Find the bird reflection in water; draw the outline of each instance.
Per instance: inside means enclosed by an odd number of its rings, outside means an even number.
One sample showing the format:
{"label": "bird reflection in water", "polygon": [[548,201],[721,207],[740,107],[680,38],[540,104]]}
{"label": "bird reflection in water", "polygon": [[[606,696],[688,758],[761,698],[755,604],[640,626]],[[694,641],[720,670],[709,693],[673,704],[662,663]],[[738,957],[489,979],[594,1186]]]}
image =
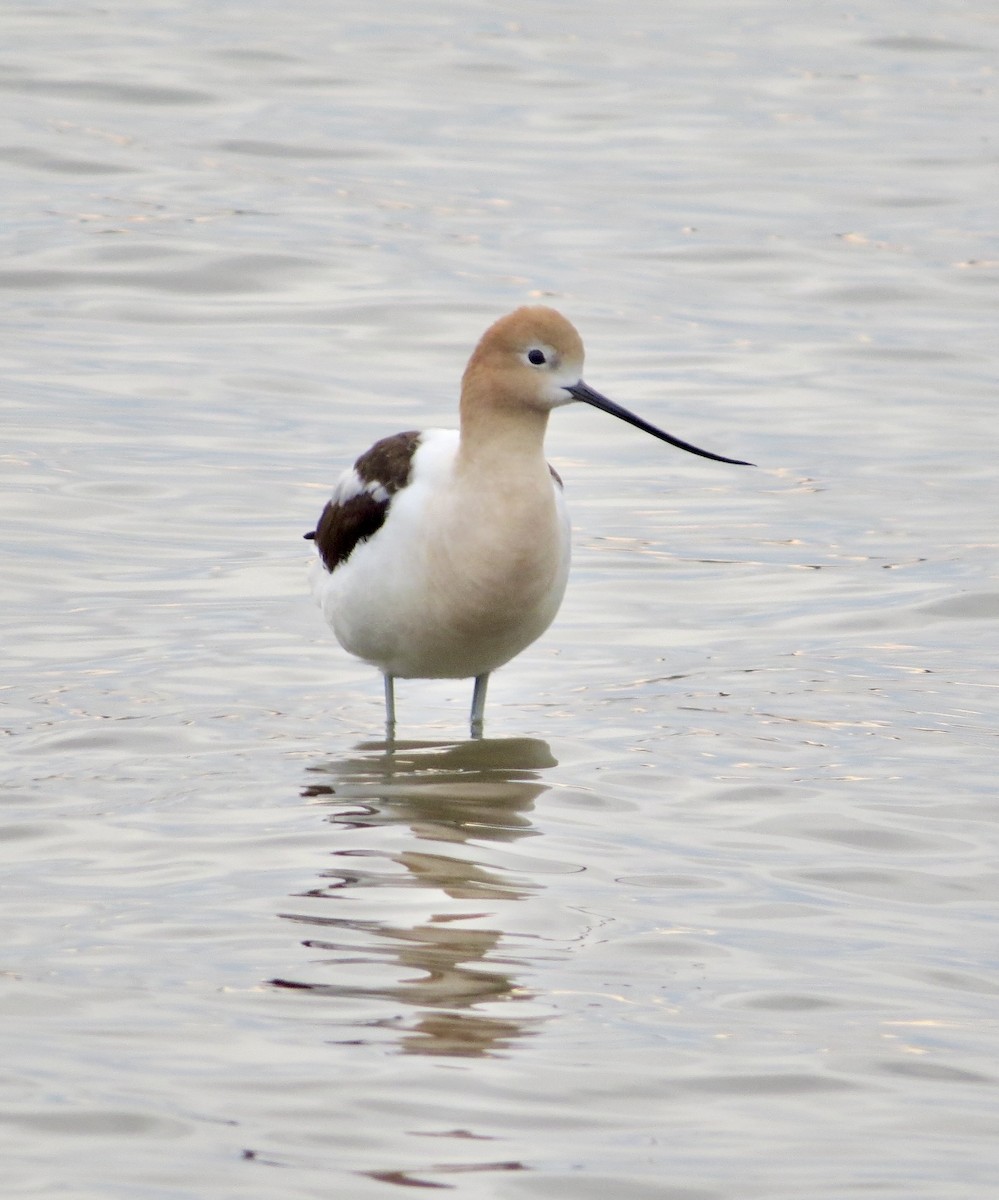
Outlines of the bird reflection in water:
{"label": "bird reflection in water", "polygon": [[322,884],[298,895],[303,910],[280,915],[313,931],[303,943],[313,953],[310,981],[275,979],[274,984],[352,1003],[343,1014],[351,1025],[392,1032],[403,1052],[466,1057],[498,1053],[529,1031],[538,1018],[496,1012],[497,1004],[533,999],[516,975],[539,951],[536,939],[510,932],[502,918],[507,904],[528,899],[541,887],[535,875],[570,868],[500,848],[539,834],[528,817],[537,798],[548,788],[542,773],[556,763],[546,742],[521,738],[480,740],[460,743],[403,742],[363,744],[354,755],[312,766],[303,796],[332,809],[328,819],[337,832],[332,865],[320,872]]}

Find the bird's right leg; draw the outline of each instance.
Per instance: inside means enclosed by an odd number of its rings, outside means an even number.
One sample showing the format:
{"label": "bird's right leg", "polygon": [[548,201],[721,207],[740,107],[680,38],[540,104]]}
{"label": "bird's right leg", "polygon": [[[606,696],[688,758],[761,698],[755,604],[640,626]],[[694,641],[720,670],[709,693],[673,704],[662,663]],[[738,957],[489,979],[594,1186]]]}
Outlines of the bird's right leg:
{"label": "bird's right leg", "polygon": [[394,677],[385,673],[384,678],[386,724],[386,741],[393,741],[395,736],[396,720],[394,689]]}

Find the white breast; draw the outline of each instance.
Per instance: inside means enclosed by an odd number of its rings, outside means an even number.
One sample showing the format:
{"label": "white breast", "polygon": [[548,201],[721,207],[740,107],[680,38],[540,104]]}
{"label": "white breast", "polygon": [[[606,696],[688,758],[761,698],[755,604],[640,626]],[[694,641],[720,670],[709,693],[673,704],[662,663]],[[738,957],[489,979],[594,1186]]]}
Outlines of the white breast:
{"label": "white breast", "polygon": [[557,613],[565,588],[569,564],[569,521],[560,488],[535,464],[515,478],[488,469],[474,478],[455,470],[458,442],[457,430],[428,430],[416,451],[409,485],[394,495],[385,522],[373,537],[357,546],[347,561],[330,574],[319,561],[313,566],[312,589],[339,641],[350,652],[396,677],[463,678],[488,673],[512,658],[543,633]]}

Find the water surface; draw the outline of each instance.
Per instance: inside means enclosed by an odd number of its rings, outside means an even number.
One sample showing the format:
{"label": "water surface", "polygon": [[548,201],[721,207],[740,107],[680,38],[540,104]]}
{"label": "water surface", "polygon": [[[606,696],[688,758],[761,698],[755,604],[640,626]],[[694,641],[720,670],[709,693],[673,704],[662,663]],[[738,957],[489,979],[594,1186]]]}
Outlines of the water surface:
{"label": "water surface", "polygon": [[[666,15],[656,4],[331,6],[15,5],[0,18],[2,368],[4,915],[0,1143],[10,1195],[90,1198],[387,1197],[414,1185],[491,1198],[986,1200],[999,1174],[996,761],[997,687],[995,84],[996,23],[986,11],[926,1],[855,13],[717,1]],[[467,683],[400,683],[400,745],[384,746],[378,677],[337,650],[305,592],[303,542],[337,472],[378,435],[453,420],[458,378],[475,338],[502,311],[539,300],[563,309],[585,336],[591,384],[693,443],[759,463],[752,472],[686,458],[588,409],[556,412],[547,444],[573,507],[575,568],[554,629],[492,681],[485,740],[466,740]]]}

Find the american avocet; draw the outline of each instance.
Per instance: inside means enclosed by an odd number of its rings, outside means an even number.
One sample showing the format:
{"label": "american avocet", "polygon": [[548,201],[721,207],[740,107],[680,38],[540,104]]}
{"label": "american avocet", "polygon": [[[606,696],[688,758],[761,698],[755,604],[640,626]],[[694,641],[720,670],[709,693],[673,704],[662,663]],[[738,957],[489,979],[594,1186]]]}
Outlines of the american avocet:
{"label": "american avocet", "polygon": [[521,308],[495,322],[483,335],[463,374],[460,402],[460,430],[436,429],[403,432],[378,441],[340,477],[313,533],[317,555],[311,578],[313,592],[338,641],[347,651],[379,668],[384,676],[387,736],[393,737],[395,724],[394,678],[475,678],[470,721],[472,737],[481,735],[488,676],[539,637],[553,621],[565,591],[570,555],[570,533],[561,480],[544,458],[543,442],[550,410],[580,400],[692,454],[734,465],[752,465],[702,450],[666,433],[591,389],[581,378],[584,350],[576,329],[558,312],[541,306]]}

